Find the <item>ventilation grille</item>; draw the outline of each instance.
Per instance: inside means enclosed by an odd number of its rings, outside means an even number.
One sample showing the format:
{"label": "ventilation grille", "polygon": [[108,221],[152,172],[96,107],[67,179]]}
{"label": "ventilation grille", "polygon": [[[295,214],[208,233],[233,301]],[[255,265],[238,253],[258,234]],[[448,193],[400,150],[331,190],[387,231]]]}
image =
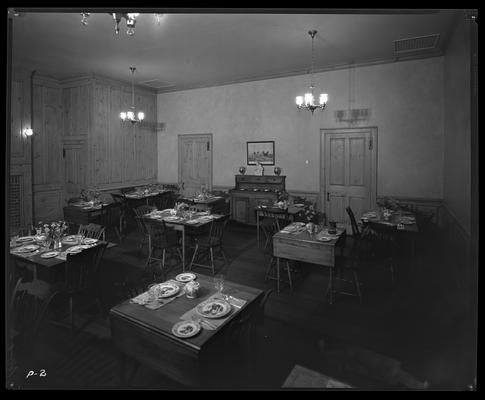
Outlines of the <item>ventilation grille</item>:
{"label": "ventilation grille", "polygon": [[173,87],[174,85],[155,79],[151,80],[149,80],[141,82],[140,83],[140,84],[154,88],[158,89],[163,88],[169,87]]}
{"label": "ventilation grille", "polygon": [[22,182],[22,175],[10,175],[9,198],[9,210],[10,224],[10,228],[13,229],[20,227],[22,218],[21,212]]}
{"label": "ventilation grille", "polygon": [[424,36],[412,38],[397,40],[394,41],[394,50],[396,54],[408,53],[418,51],[435,49],[438,43],[440,35],[435,33],[434,35]]}

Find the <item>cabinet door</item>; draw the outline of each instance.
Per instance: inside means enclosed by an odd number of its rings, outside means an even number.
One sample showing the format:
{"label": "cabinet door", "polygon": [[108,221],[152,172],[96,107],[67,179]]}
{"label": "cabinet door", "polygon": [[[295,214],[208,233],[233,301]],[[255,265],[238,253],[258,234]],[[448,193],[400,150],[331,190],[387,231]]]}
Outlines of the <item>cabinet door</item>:
{"label": "cabinet door", "polygon": [[232,218],[237,221],[239,222],[246,223],[248,222],[248,216],[249,200],[248,198],[240,197],[233,197],[232,202]]}

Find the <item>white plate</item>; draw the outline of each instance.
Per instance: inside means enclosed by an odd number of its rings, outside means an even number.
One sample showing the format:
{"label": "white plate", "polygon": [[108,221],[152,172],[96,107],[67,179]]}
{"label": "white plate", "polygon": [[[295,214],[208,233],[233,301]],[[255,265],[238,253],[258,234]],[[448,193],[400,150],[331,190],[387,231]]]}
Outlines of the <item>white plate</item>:
{"label": "white plate", "polygon": [[175,277],[176,280],[180,282],[188,282],[196,279],[196,275],[192,273],[181,273]]}
{"label": "white plate", "polygon": [[195,336],[196,334],[200,332],[201,328],[200,324],[194,321],[181,321],[177,323],[172,327],[172,333],[176,336],[182,338],[187,338]]}
{"label": "white plate", "polygon": [[66,252],[68,254],[73,254],[81,252],[81,251],[87,247],[80,245],[78,246],[73,246],[67,249]]}
{"label": "white plate", "polygon": [[23,237],[19,237],[17,240],[17,242],[27,242],[32,241],[34,240],[34,236],[27,236]]}
{"label": "white plate", "polygon": [[223,300],[218,299],[214,299],[207,302],[203,302],[196,307],[196,312],[200,315],[206,318],[220,318],[228,314],[231,310],[231,305],[227,302]]}
{"label": "white plate", "polygon": [[68,236],[62,239],[62,242],[69,243],[76,243],[78,241],[78,237],[74,235],[70,235],[72,236]]}
{"label": "white plate", "polygon": [[196,224],[200,222],[198,219],[192,219],[194,220],[190,220],[184,221],[188,224]]}
{"label": "white plate", "polygon": [[21,253],[25,253],[34,251],[40,248],[39,247],[38,245],[26,245],[15,249],[15,252]]}
{"label": "white plate", "polygon": [[162,283],[156,286],[155,290],[154,288],[156,294],[158,298],[165,298],[170,297],[176,294],[180,291],[180,287],[177,284],[168,282],[166,283]]}
{"label": "white plate", "polygon": [[172,216],[168,216],[164,218],[162,218],[166,221],[180,221],[181,219],[180,217]]}
{"label": "white plate", "polygon": [[60,253],[56,251],[50,251],[45,253],[44,253],[39,256],[42,258],[51,258],[55,257]]}
{"label": "white plate", "polygon": [[304,204],[299,204],[301,203],[297,204],[294,204],[295,207],[304,207]]}
{"label": "white plate", "polygon": [[92,238],[85,238],[83,242],[83,243],[88,245],[89,244],[93,244],[98,242],[98,239]]}
{"label": "white plate", "polygon": [[333,238],[325,237],[320,237],[316,240],[324,242],[333,240]]}

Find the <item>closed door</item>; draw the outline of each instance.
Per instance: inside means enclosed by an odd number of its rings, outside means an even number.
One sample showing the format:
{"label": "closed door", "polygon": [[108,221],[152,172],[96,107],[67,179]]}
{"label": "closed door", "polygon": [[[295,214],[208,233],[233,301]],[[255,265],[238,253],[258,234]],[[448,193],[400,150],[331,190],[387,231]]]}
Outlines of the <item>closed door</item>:
{"label": "closed door", "polygon": [[86,143],[81,141],[77,143],[65,141],[63,150],[64,166],[64,173],[65,179],[64,184],[65,196],[66,200],[75,197],[79,197],[82,190],[86,188],[86,171],[87,167],[86,162]]}
{"label": "closed door", "polygon": [[322,131],[323,138],[322,142],[323,166],[323,184],[321,188],[324,209],[329,221],[334,221],[346,225],[348,234],[352,232],[350,222],[346,209],[349,205],[358,220],[362,213],[374,207],[376,199],[376,166],[375,147],[377,132],[375,128],[356,128],[354,129],[339,129]]}
{"label": "closed door", "polygon": [[208,190],[212,190],[212,134],[196,134],[192,135],[178,135],[178,157],[179,161],[178,165],[179,183],[183,196],[190,196],[201,192],[201,188],[204,187]]}

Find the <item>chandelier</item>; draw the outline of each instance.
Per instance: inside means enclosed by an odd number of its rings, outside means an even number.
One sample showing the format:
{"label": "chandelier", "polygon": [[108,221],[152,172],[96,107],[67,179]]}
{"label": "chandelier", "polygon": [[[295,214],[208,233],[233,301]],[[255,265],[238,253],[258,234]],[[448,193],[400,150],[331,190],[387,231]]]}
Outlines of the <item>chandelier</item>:
{"label": "chandelier", "polygon": [[315,104],[313,76],[314,52],[314,38],[317,32],[316,30],[312,30],[308,32],[312,39],[312,48],[311,71],[311,79],[310,92],[303,95],[305,96],[297,96],[296,99],[297,108],[300,109],[305,108],[313,113],[318,108],[323,111],[325,109],[328,99],[328,94],[324,93],[320,94],[319,99],[319,104]]}
{"label": "chandelier", "polygon": [[135,105],[134,82],[134,73],[136,69],[135,67],[130,67],[130,68],[132,75],[132,105],[129,111],[122,111],[120,114],[120,118],[124,121],[128,121],[134,124],[140,122],[144,119],[144,113],[140,111],[136,113],[135,109]]}

